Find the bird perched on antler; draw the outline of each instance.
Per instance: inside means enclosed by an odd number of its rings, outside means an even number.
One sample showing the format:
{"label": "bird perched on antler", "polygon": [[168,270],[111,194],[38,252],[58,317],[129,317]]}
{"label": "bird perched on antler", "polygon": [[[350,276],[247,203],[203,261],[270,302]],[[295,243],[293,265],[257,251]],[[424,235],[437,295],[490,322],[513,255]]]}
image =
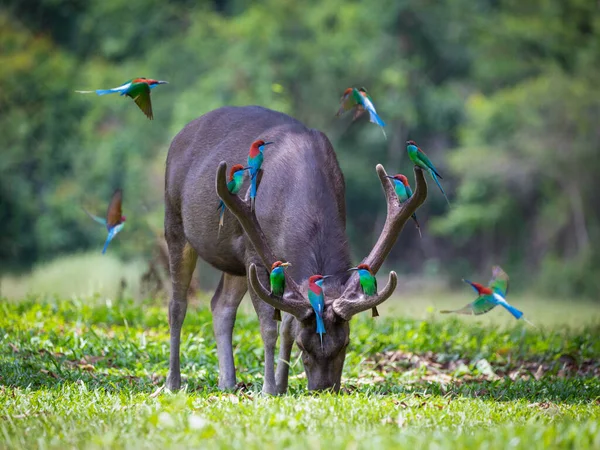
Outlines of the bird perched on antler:
{"label": "bird perched on antler", "polygon": [[323,348],[322,339],[322,335],[326,333],[323,319],[324,305],[324,296],[322,286],[325,279],[331,277],[328,275],[324,276],[319,274],[309,277],[308,296],[309,301],[316,315],[316,331],[319,335],[321,340],[321,348]]}
{"label": "bird perched on antler", "polygon": [[[477,292],[478,296],[475,300],[459,310],[444,310],[439,313],[454,313],[470,315],[479,315],[487,313],[499,305],[503,306],[507,310],[517,319],[523,318],[523,312],[512,306],[506,301],[509,285],[509,277],[500,266],[494,266],[492,270],[492,277],[487,287],[481,284],[464,279],[462,280],[468,284]],[[533,324],[524,318],[528,323]]]}
{"label": "bird perched on antler", "polygon": [[107,228],[108,234],[102,252],[104,255],[109,244],[114,238],[123,228],[127,217],[122,214],[122,190],[117,189],[113,195],[107,211],[106,218],[102,218],[94,215],[85,210],[86,214],[94,220]]}
{"label": "bird perched on antler", "polygon": [[[402,174],[397,174],[393,176],[386,175],[386,177],[392,180],[394,184],[395,191],[401,203],[408,201],[413,194],[411,187],[406,176]],[[419,223],[417,219],[416,213],[413,213],[411,217],[415,223],[417,229],[419,233],[420,237],[422,237],[421,231]]]}
{"label": "bird perched on antler", "polygon": [[[360,285],[363,292],[366,296],[372,296],[377,294],[377,280],[370,268],[369,265],[363,263],[355,267],[348,269],[349,272],[354,270],[358,271]],[[372,317],[378,317],[379,315],[377,308],[373,306],[372,311]]]}
{"label": "bird perched on antler", "polygon": [[101,89],[89,91],[83,91],[77,90],[76,93],[95,93],[100,96],[102,95],[118,93],[122,96],[125,95],[133,99],[143,113],[151,120],[153,119],[153,113],[150,95],[152,89],[161,84],[168,84],[167,81],[154,80],[141,77],[132,79],[117,87],[109,89]]}
{"label": "bird perched on antler", "polygon": [[[250,168],[244,167],[240,164],[236,164],[231,167],[229,180],[227,184],[227,188],[230,193],[234,195],[238,194],[243,184],[244,178],[244,172]],[[219,234],[224,222],[224,214],[226,207],[223,201],[221,200],[217,209],[218,210],[220,209],[219,229],[218,234]]]}
{"label": "bird perched on antler", "polygon": [[352,109],[355,109],[353,121],[357,119],[364,114],[366,110],[369,114],[370,122],[379,125],[385,137],[387,138],[384,128],[386,124],[378,115],[372,100],[366,89],[364,87],[359,89],[353,88],[347,88],[344,92],[340,100],[341,105],[335,116],[339,116]]}
{"label": "bird perched on antler", "polygon": [[251,145],[247,160],[251,178],[251,190],[250,194],[251,200],[251,210],[254,210],[256,194],[257,194],[257,181],[258,173],[261,168],[264,158],[263,152],[266,146],[274,143],[272,142],[266,142],[262,140],[257,140],[251,144]]}
{"label": "bird perched on antler", "polygon": [[435,182],[447,201],[448,205],[450,204],[445,192],[442,187],[438,179],[443,179],[433,164],[427,156],[417,145],[413,140],[406,141],[408,155],[411,161],[417,166],[423,169],[428,172]]}

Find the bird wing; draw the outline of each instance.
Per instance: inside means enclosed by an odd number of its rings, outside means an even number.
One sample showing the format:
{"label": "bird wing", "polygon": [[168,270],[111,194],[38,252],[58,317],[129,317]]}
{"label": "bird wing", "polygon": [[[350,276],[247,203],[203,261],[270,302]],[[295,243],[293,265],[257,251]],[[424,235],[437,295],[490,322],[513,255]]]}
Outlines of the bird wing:
{"label": "bird wing", "polygon": [[127,95],[131,97],[138,106],[143,113],[151,120],[153,119],[153,114],[150,95],[150,86],[146,83],[134,83],[127,94]]}
{"label": "bird wing", "polygon": [[489,287],[493,290],[498,292],[504,297],[507,295],[509,287],[509,278],[507,274],[503,270],[500,266],[494,266],[492,270],[492,277],[489,283]]}
{"label": "bird wing", "polygon": [[478,298],[464,307],[460,309],[456,310],[443,310],[439,312],[445,314],[449,313],[453,313],[469,315],[480,315],[488,312],[498,305],[491,301],[485,296],[479,296]]}
{"label": "bird wing", "polygon": [[407,200],[411,198],[413,194],[411,187],[406,185],[404,185],[407,196]]}
{"label": "bird wing", "polygon": [[351,94],[346,94],[341,97],[340,100],[340,107],[337,113],[336,112],[336,116],[339,116],[355,107],[358,104],[353,93],[349,93]]}
{"label": "bird wing", "polygon": [[106,226],[106,221],[105,219],[94,215],[89,212],[84,208],[82,207],[83,210],[90,218],[99,223]]}
{"label": "bird wing", "polygon": [[110,227],[114,227],[121,223],[122,211],[122,189],[117,189],[114,193],[111,200],[107,210],[106,224]]}
{"label": "bird wing", "polygon": [[418,156],[422,161],[422,162],[430,168],[440,179],[444,178],[439,174],[437,170],[431,161],[427,156],[421,149],[417,147],[418,155]]}

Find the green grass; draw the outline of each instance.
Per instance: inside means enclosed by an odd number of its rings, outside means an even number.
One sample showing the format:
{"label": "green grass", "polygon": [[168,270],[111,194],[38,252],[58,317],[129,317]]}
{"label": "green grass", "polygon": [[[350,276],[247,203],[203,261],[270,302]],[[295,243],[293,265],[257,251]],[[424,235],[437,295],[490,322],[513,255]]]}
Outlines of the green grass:
{"label": "green grass", "polygon": [[[295,353],[289,395],[275,398],[261,396],[262,348],[256,317],[245,306],[239,316],[234,337],[234,348],[240,388],[231,394],[217,391],[217,361],[210,313],[204,299],[187,313],[182,344],[182,369],[185,391],[152,395],[163,384],[168,368],[168,328],[165,309],[156,305],[44,298],[15,302],[4,300],[0,306],[0,448],[302,448],[328,449],[389,448],[600,448],[600,324],[596,309],[572,308],[570,316],[558,314],[548,324],[539,314],[547,303],[529,298],[523,305],[540,329],[525,326],[520,322],[492,323],[503,317],[500,310],[483,319],[446,317],[429,312],[404,314],[402,308],[414,308],[413,302],[394,301],[377,321],[364,314],[352,321],[350,346],[343,377],[342,394],[308,394],[300,363]],[[457,295],[455,306],[460,306],[466,297]],[[434,306],[425,298],[423,308]]]}

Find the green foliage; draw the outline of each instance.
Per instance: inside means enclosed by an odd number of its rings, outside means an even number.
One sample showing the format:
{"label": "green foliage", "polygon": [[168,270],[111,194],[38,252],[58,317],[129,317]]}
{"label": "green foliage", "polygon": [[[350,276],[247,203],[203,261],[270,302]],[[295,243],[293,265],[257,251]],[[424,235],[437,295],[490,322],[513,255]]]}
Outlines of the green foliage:
{"label": "green foliage", "polygon": [[[97,301],[33,300],[0,303],[0,366],[2,377],[0,430],[5,448],[52,448],[77,447],[100,448],[323,448],[399,448],[507,448],[595,448],[599,447],[600,381],[591,374],[560,375],[559,357],[566,354],[580,362],[599,361],[598,324],[566,328],[562,323],[541,332],[535,329],[486,327],[454,320],[436,322],[383,317],[375,321],[364,315],[352,321],[352,338],[344,371],[342,394],[307,395],[297,352],[293,353],[290,393],[281,397],[261,397],[263,361],[262,345],[255,314],[239,314],[233,344],[239,379],[247,387],[232,394],[216,390],[218,365],[209,308],[189,309],[185,323],[182,344],[182,371],[186,388],[182,393],[150,395],[163,385],[168,366],[168,327],[165,308],[125,301],[106,305]],[[518,379],[486,377],[489,371],[520,370],[526,375]],[[535,380],[523,366],[529,362],[550,368]],[[385,363],[384,352],[410,350],[402,359]],[[457,369],[449,374],[440,372],[443,363],[457,361]],[[424,364],[409,362],[416,357]]]}
{"label": "green foliage", "polygon": [[[0,11],[0,109],[0,129],[6,146],[0,158],[0,271],[21,269],[64,253],[96,248],[103,235],[81,212],[81,203],[101,214],[114,188],[123,187],[128,224],[114,250],[127,259],[147,257],[162,226],[163,164],[170,139],[189,121],[210,110],[225,105],[258,104],[285,112],[327,133],[335,147],[346,178],[348,205],[348,231],[356,261],[369,251],[380,231],[386,207],[373,166],[382,162],[390,172],[411,173],[403,142],[410,137],[420,143],[440,170],[453,205],[450,210],[434,189],[419,213],[425,238],[420,241],[408,226],[388,262],[394,268],[415,272],[439,263],[453,278],[466,275],[458,270],[500,263],[551,291],[552,259],[570,262],[581,271],[564,277],[564,292],[588,296],[596,290],[592,275],[600,268],[591,254],[599,252],[600,223],[594,176],[598,168],[600,93],[594,76],[600,68],[598,5],[588,1],[536,0],[530,3],[456,0],[452,2],[395,1],[335,0],[324,2],[217,0],[213,2],[122,0],[64,2],[45,0],[34,3],[10,1]],[[146,120],[130,99],[76,95],[73,90],[115,86],[134,76],[149,76],[171,81],[153,91],[154,121]],[[380,130],[363,120],[350,124],[350,117],[333,118],[343,88],[366,85],[387,124],[389,141],[382,140]]]}

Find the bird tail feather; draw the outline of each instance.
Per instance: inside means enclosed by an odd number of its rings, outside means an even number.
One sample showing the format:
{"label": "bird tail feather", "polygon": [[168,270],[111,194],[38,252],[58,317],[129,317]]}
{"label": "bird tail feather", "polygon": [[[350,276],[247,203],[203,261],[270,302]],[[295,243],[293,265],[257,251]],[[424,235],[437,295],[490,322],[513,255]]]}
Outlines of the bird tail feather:
{"label": "bird tail feather", "polygon": [[110,94],[118,92],[120,92],[119,90],[107,89],[99,89],[95,91],[96,94],[101,96],[102,95]]}
{"label": "bird tail feather", "polygon": [[416,214],[414,214],[413,213],[412,218],[415,223],[415,224],[420,236],[421,239],[422,237],[422,235],[420,225],[417,219]]}
{"label": "bird tail feather", "polygon": [[520,319],[523,315],[523,312],[522,312],[516,308],[511,305],[507,303],[501,303],[503,307],[505,307],[516,319]]}
{"label": "bird tail feather", "polygon": [[250,194],[251,200],[251,210],[254,211],[256,192],[257,194],[257,177],[253,176],[251,180],[251,190]]}
{"label": "bird tail feather", "polygon": [[440,183],[436,174],[433,170],[430,170],[430,173],[433,179],[444,196],[449,206],[450,206],[450,203],[448,198],[445,192]]}
{"label": "bird tail feather", "polygon": [[108,234],[107,238],[104,245],[102,252],[102,254],[105,254],[107,250],[108,246],[112,240],[115,234],[111,230]]}

